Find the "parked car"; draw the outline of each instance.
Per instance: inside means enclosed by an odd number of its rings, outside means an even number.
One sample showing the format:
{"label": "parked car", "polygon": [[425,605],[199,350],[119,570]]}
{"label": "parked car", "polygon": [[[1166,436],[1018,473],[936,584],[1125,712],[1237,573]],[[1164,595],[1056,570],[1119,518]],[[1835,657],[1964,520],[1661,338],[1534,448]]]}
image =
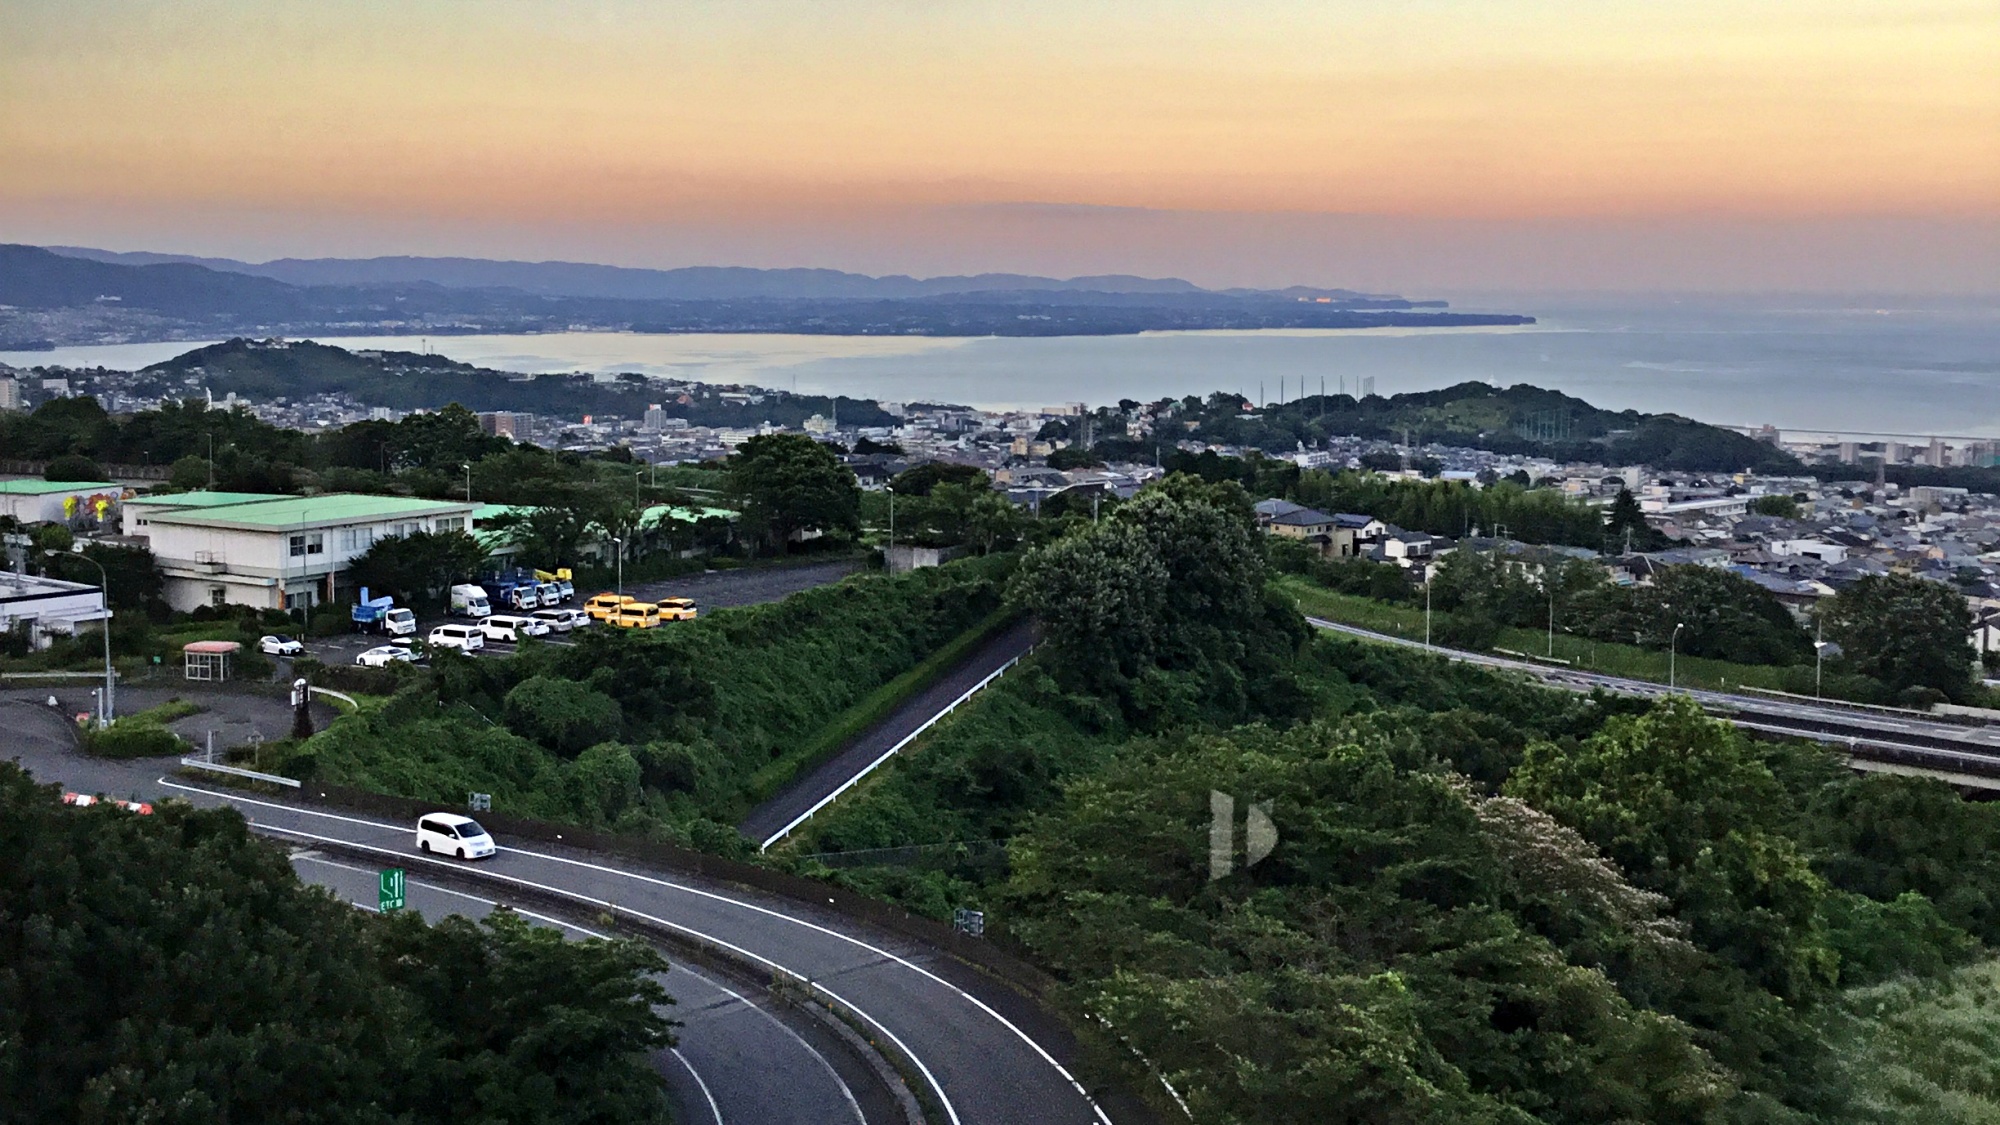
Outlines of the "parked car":
{"label": "parked car", "polygon": [[259,651],[267,655],[286,656],[296,656],[303,652],[303,644],[298,640],[286,635],[265,635],[258,640]]}
{"label": "parked car", "polygon": [[458,814],[438,812],[424,815],[417,826],[416,839],[419,850],[425,853],[441,853],[463,859],[481,858],[493,855],[497,849],[491,835],[473,819]]}
{"label": "parked car", "polygon": [[636,598],[607,592],[591,597],[585,604],[585,612],[593,619],[599,621],[608,621],[617,611],[621,605],[634,602]]}
{"label": "parked car", "polygon": [[628,601],[618,606],[607,619],[608,624],[623,628],[656,628],[661,622],[659,607],[651,602]]}
{"label": "parked car", "polygon": [[481,650],[486,642],[477,625],[448,624],[435,627],[427,637],[427,644],[434,648],[456,649],[468,653]]}
{"label": "parked car", "polygon": [[682,597],[671,597],[659,600],[658,604],[662,621],[673,621],[692,620],[697,617],[698,609],[693,599]]}
{"label": "parked car", "polygon": [[482,633],[487,640],[502,643],[517,643],[524,637],[549,635],[552,630],[550,624],[535,617],[508,615],[494,615],[480,622],[475,628]]}
{"label": "parked car", "polygon": [[531,617],[546,623],[555,633],[567,634],[580,625],[588,623],[589,618],[574,609],[538,609]]}
{"label": "parked car", "polygon": [[355,663],[360,666],[369,667],[385,667],[394,662],[414,662],[416,658],[410,647],[397,645],[385,645],[369,649],[356,656]]}

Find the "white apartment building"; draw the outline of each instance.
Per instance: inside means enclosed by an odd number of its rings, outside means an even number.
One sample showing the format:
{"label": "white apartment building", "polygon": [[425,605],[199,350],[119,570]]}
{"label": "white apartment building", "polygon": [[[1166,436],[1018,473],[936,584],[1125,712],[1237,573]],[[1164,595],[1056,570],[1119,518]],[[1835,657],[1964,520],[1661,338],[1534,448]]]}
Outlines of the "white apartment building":
{"label": "white apartment building", "polygon": [[157,503],[131,519],[128,532],[145,536],[165,579],[165,598],[174,609],[186,611],[201,605],[243,604],[263,609],[309,608],[323,602],[340,600],[346,568],[379,540],[424,531],[470,531],[475,504],[406,498],[343,494],[308,497],[264,497],[220,503],[215,493],[155,498],[161,502],[201,498],[176,508]]}

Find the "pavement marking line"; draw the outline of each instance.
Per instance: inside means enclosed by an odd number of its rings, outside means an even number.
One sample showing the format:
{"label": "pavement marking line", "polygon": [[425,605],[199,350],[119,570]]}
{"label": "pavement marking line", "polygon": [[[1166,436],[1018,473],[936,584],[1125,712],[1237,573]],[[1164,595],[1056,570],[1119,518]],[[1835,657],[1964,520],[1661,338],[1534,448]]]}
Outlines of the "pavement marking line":
{"label": "pavement marking line", "polygon": [[[825,1056],[792,1028],[770,1012],[724,984],[682,964],[675,964],[674,968],[706,984],[769,1021],[813,1057],[839,1088],[860,1123],[867,1125],[866,1118],[853,1091]],[[575,924],[518,907],[483,898],[437,884],[420,883],[415,885],[494,908],[504,907],[522,916],[602,940],[611,940],[609,936]],[[316,855],[304,854],[292,857],[294,861],[311,862],[362,875],[374,875],[374,871],[332,861]]]}
{"label": "pavement marking line", "polygon": [[[706,984],[766,1019],[797,1043],[821,1065],[839,1088],[860,1123],[867,1125],[866,1118],[852,1090],[825,1056],[789,1026],[765,1009],[723,984],[681,964],[674,964],[674,968]],[[508,909],[521,916],[601,940],[612,940],[610,936],[573,923],[518,907],[483,898],[437,884],[419,883],[415,885],[490,907]],[[291,857],[294,862],[310,862],[361,875],[374,875],[374,871],[336,862],[316,855],[302,853]],[[704,1095],[708,1093],[707,1086],[703,1085]],[[377,908],[362,907],[373,912]]]}
{"label": "pavement marking line", "polygon": [[[731,905],[797,925],[876,954],[922,976],[951,991],[995,1020],[1028,1046],[1070,1084],[1092,1109],[1097,1120],[1104,1125],[1112,1125],[1110,1118],[1088,1093],[1084,1086],[1043,1047],[1016,1025],[977,997],[905,958],[838,931],[752,903],[655,877],[555,855],[508,847],[495,850],[515,853],[660,886]],[[276,809],[296,814],[323,816],[348,823],[403,832],[402,828],[369,821],[285,805],[234,797],[230,794],[182,785],[160,778],[159,783],[169,787],[203,794],[234,802]],[[942,1088],[921,1061],[888,1030],[860,1009],[854,1008],[910,1056],[943,1099]],[[762,957],[705,935],[696,935],[777,968],[784,968]],[[545,887],[509,876],[493,874],[486,877],[507,879],[578,898],[587,898],[573,892]],[[356,846],[365,846],[295,831],[291,834]],[[944,1104],[953,1121],[959,1119],[946,1098]],[[659,919],[651,919],[693,933],[697,932]],[[803,974],[792,973],[802,979],[811,979]],[[633,911],[636,916],[649,917]]]}
{"label": "pavement marking line", "polygon": [[[684,925],[622,905],[563,888],[556,887],[497,872],[483,872],[469,877],[507,882],[630,915],[696,937],[802,981],[812,982],[812,976],[791,969],[771,959],[717,937]],[[865,1010],[821,984],[811,983],[813,987],[849,1009],[872,1026],[909,1058],[922,1074],[937,1096],[953,1125],[960,1125],[961,1120],[941,1083],[918,1055],[898,1036]],[[401,859],[407,862],[421,862],[440,867],[462,870],[450,861],[426,855],[415,855],[376,846],[349,841],[270,824],[258,824],[253,821],[253,826],[267,832],[302,838],[359,850],[376,852]],[[173,783],[161,778],[161,783],[170,787],[211,796],[227,797],[227,795]],[[270,805],[264,802],[245,802],[294,811],[285,806]],[[1003,1023],[1020,1035],[1019,1031],[1003,1019]],[[1057,1066],[1058,1071],[1068,1077],[1067,1072]],[[956,989],[947,982],[940,982],[946,987]],[[1099,1117],[1109,1124],[1099,1109]],[[1039,1045],[1028,1042],[1039,1051]],[[781,919],[785,917],[768,911]],[[706,892],[690,892],[702,895]],[[739,904],[755,910],[747,904]],[[531,855],[539,853],[520,853]],[[661,883],[670,887],[674,885]]]}
{"label": "pavement marking line", "polygon": [[723,1118],[717,1103],[705,1082],[677,1047],[669,1048],[670,1052],[682,1065],[694,1079],[706,1100],[717,1125],[723,1125]]}

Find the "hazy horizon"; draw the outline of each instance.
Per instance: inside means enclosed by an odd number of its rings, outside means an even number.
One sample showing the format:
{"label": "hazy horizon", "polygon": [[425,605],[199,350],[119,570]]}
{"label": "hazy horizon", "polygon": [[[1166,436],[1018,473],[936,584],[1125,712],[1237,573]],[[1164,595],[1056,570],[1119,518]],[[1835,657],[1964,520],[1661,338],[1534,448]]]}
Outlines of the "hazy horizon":
{"label": "hazy horizon", "polygon": [[1306,285],[1399,290],[1996,293],[2000,279],[2000,8],[1967,0],[1696,0],[1674,5],[1507,0],[1485,5],[1284,0],[908,5],[882,0],[706,5],[604,0],[555,8],[535,3],[271,6],[231,0],[165,8],[132,0],[83,0],[63,7],[1,2],[0,239],[244,258],[436,255],[637,265],[807,266],[924,276],[976,272],[1176,275],[1206,286]]}

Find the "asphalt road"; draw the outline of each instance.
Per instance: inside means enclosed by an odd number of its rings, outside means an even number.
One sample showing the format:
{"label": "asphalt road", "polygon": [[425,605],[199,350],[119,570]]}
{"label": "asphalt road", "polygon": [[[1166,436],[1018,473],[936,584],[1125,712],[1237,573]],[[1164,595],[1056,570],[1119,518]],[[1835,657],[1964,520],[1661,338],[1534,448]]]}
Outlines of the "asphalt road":
{"label": "asphalt road", "polygon": [[[680,1022],[679,1044],[655,1060],[668,1085],[679,1123],[765,1122],[806,1125],[846,1122],[873,1125],[897,1121],[896,1108],[836,1045],[824,1042],[827,1033],[726,981],[676,964],[660,981],[675,1002],[666,1014]],[[364,909],[376,909],[378,869],[302,847],[291,854],[292,865],[302,879],[323,885]],[[406,909],[432,920],[451,914],[481,919],[502,903],[489,892],[419,875],[406,880]],[[604,937],[603,933],[562,917],[510,903],[511,908],[534,923],[554,927],[575,938]],[[782,1084],[768,1080],[778,1073],[788,1077]]]}
{"label": "asphalt road", "polygon": [[907,699],[886,718],[852,742],[838,754],[793,782],[753,810],[739,826],[739,831],[762,847],[767,847],[902,748],[966,694],[1027,653],[1034,643],[1032,622],[1024,620],[995,635],[926,688]]}
{"label": "asphalt road", "polygon": [[[921,1077],[954,1124],[1061,1125],[1110,1121],[1058,1061],[1072,1050],[1061,1027],[1007,988],[923,945],[796,902],[709,881],[557,848],[519,848],[502,839],[499,855],[472,865],[418,854],[410,826],[248,796],[164,775],[171,763],[155,760],[120,762],[86,758],[75,750],[64,716],[28,703],[0,703],[0,757],[16,758],[40,780],[87,792],[149,800],[176,796],[204,806],[232,805],[258,830],[303,849],[326,847],[366,857],[352,867],[403,866],[418,883],[471,878],[498,900],[512,891],[560,894],[583,909],[618,908],[693,939],[706,941],[768,971],[807,980],[858,1014],[872,1035],[895,1044],[916,1062]],[[815,1071],[801,1062],[761,1065],[747,1047],[718,1047],[744,1052],[742,1065],[731,1072],[717,1065],[711,1093],[775,1107],[725,1120],[791,1120],[787,1106]],[[844,1100],[821,1092],[800,1094],[817,1122],[840,1121],[851,1113]]]}
{"label": "asphalt road", "polygon": [[1585,691],[1600,689],[1621,694],[1657,698],[1673,693],[1687,696],[1751,729],[1848,744],[1864,751],[1870,745],[1933,752],[1989,764],[2000,758],[2000,727],[1944,722],[1909,714],[1769,696],[1690,689],[1670,689],[1666,685],[1492,655],[1438,647],[1332,621],[1308,617],[1314,627],[1372,641],[1425,650],[1463,662],[1524,673],[1555,686]]}

